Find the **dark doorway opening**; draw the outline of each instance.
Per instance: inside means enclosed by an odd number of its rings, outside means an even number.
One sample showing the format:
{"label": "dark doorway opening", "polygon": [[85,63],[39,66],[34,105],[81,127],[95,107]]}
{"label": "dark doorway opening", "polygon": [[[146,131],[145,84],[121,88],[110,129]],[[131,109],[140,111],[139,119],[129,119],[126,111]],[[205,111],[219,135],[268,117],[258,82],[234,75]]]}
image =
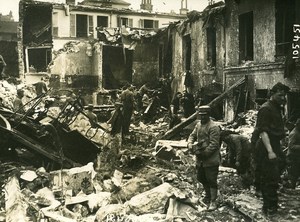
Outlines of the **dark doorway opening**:
{"label": "dark doorway opening", "polygon": [[117,89],[127,84],[125,83],[132,83],[132,68],[133,56],[133,52],[132,50],[124,49],[123,47],[105,46],[103,48],[103,63],[102,67],[103,71],[103,87],[106,89]]}
{"label": "dark doorway opening", "polygon": [[184,60],[185,70],[186,71],[190,70],[191,62],[191,39],[190,35],[185,35],[187,36],[184,36],[183,41],[184,45],[183,43]]}

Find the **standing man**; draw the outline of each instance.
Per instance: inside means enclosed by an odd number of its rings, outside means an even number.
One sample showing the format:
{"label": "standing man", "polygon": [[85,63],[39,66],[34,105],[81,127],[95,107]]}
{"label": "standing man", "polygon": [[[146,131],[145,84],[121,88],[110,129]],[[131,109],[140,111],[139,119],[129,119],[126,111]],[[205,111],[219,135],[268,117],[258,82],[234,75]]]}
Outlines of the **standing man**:
{"label": "standing man", "polygon": [[183,93],[183,96],[181,100],[181,105],[182,103],[184,117],[187,118],[193,114],[194,114],[196,110],[195,109],[195,103],[193,94],[188,92],[188,91],[185,90]]}
{"label": "standing man", "polygon": [[123,120],[122,133],[125,135],[129,134],[129,128],[134,108],[134,99],[133,88],[132,86],[128,84],[126,87],[126,89],[121,93],[120,98],[123,105]]}
{"label": "standing man", "polygon": [[48,91],[47,85],[45,81],[46,81],[45,77],[43,77],[42,76],[41,81],[35,83],[32,85],[36,88],[35,89],[37,96],[39,96]]}
{"label": "standing man", "polygon": [[255,130],[259,137],[256,143],[255,150],[256,162],[256,166],[260,172],[259,175],[260,178],[256,178],[260,183],[263,200],[263,212],[268,215],[274,215],[278,209],[278,198],[277,191],[279,187],[280,173],[281,162],[285,160],[285,156],[281,147],[281,139],[285,138],[284,122],[282,115],[283,106],[286,104],[286,95],[290,88],[279,82],[272,87],[270,99],[262,105],[258,112]]}
{"label": "standing man", "polygon": [[288,154],[287,153],[288,156],[290,168],[289,169],[289,176],[290,184],[292,189],[295,189],[297,184],[298,179],[300,176],[300,117],[296,122],[295,127],[291,132],[289,135]]}
{"label": "standing man", "polygon": [[181,122],[180,117],[178,115],[179,109],[180,111],[180,103],[182,96],[181,92],[177,92],[171,103],[170,108],[170,118],[169,129],[173,128],[173,127]]}
{"label": "standing man", "polygon": [[212,211],[218,208],[216,202],[218,190],[217,179],[219,169],[219,165],[221,161],[220,148],[220,128],[215,122],[210,119],[210,114],[211,110],[209,106],[200,106],[198,109],[198,118],[201,120],[196,125],[194,129],[190,135],[188,139],[188,148],[193,150],[193,151],[196,156],[196,162],[197,178],[199,182],[203,185],[205,192],[205,198],[203,199],[204,203],[209,203],[208,210]]}

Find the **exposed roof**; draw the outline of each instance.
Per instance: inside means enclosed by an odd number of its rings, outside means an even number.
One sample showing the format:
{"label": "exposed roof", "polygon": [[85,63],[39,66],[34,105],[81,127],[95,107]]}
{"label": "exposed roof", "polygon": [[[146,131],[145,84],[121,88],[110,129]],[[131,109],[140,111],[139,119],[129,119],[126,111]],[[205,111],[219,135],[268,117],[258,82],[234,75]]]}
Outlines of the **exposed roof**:
{"label": "exposed roof", "polygon": [[18,22],[10,21],[0,21],[0,27],[1,33],[17,33],[17,30]]}
{"label": "exposed roof", "polygon": [[102,4],[108,4],[106,3],[112,4],[127,5],[127,6],[131,5],[131,4],[125,1],[121,0],[84,0],[81,4],[89,3]]}

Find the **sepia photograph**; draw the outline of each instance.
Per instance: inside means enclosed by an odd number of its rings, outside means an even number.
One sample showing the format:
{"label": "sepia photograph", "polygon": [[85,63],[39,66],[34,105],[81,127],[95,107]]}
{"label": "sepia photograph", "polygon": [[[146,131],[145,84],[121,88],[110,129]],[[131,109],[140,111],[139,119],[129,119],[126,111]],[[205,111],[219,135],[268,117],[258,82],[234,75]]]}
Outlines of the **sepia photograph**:
{"label": "sepia photograph", "polygon": [[269,222],[300,221],[300,13],[300,0],[294,0],[5,0],[0,0],[0,187],[0,222],[199,222],[203,221],[238,222],[256,221]]}

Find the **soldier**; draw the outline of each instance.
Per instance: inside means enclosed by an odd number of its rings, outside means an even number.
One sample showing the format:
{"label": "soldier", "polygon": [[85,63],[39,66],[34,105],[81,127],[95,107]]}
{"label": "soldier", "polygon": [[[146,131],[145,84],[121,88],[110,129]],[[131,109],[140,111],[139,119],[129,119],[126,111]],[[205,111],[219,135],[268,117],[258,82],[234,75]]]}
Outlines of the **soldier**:
{"label": "soldier", "polygon": [[210,114],[211,110],[209,106],[200,106],[198,109],[198,117],[200,118],[200,122],[197,123],[194,129],[190,135],[188,139],[188,148],[193,150],[193,151],[196,156],[197,179],[203,185],[205,192],[205,197],[203,201],[209,204],[208,210],[212,211],[218,208],[216,203],[218,190],[217,179],[219,167],[221,161],[220,154],[220,128],[215,122],[210,119]]}
{"label": "soldier", "polygon": [[238,174],[242,177],[243,184],[247,187],[250,188],[251,178],[250,176],[253,171],[253,170],[251,166],[251,144],[247,137],[228,131],[222,131],[221,134],[221,140],[227,144],[229,166],[237,169]]}
{"label": "soldier", "polygon": [[124,135],[128,135],[129,133],[129,128],[134,108],[134,99],[133,88],[131,85],[127,84],[126,89],[121,93],[120,98],[122,102],[123,108],[123,121],[122,132]]}
{"label": "soldier", "polygon": [[277,191],[279,187],[280,173],[280,163],[285,160],[285,156],[281,147],[281,139],[285,138],[284,122],[282,116],[282,108],[286,101],[286,95],[290,88],[279,82],[272,87],[270,99],[262,105],[258,112],[256,125],[254,133],[258,133],[259,137],[256,143],[255,149],[256,165],[259,172],[259,178],[256,178],[260,183],[263,200],[263,212],[268,215],[272,215],[278,212],[278,196]]}

